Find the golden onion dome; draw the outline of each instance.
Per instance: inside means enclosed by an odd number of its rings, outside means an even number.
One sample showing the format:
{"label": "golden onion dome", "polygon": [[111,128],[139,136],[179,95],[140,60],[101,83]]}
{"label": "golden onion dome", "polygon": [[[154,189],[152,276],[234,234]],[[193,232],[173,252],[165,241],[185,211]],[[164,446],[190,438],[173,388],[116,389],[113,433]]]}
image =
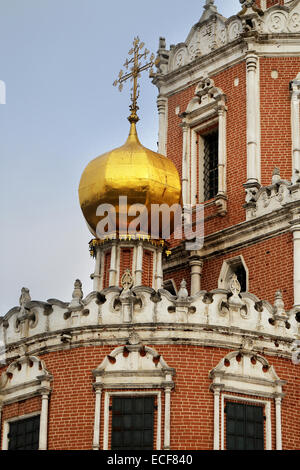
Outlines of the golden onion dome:
{"label": "golden onion dome", "polygon": [[[80,180],[79,195],[81,209],[92,234],[96,236],[96,227],[101,218],[96,215],[97,209],[101,204],[110,204],[115,207],[117,223],[116,229],[119,230],[118,219],[120,215],[119,196],[127,196],[127,214],[130,206],[137,204],[143,204],[148,210],[148,219],[151,224],[151,204],[166,204],[170,207],[174,204],[181,204],[181,186],[179,174],[174,164],[166,157],[144,147],[138,139],[135,122],[131,122],[129,137],[124,145],[100,156],[90,162],[85,169]],[[128,217],[128,225],[134,217]],[[150,225],[148,229],[150,235]]]}

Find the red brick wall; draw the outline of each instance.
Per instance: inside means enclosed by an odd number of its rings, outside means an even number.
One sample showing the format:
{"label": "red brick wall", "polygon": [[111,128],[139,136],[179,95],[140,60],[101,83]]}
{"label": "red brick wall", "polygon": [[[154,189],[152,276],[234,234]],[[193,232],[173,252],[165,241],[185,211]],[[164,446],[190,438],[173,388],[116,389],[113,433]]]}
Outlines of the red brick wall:
{"label": "red brick wall", "polygon": [[[212,233],[245,220],[245,211],[242,207],[245,201],[245,191],[243,185],[247,179],[247,159],[246,112],[246,74],[245,63],[241,63],[212,77],[216,86],[221,88],[227,97],[227,177],[228,207],[228,214],[224,217],[215,217],[205,223],[205,234]],[[193,98],[195,90],[195,85],[170,97],[168,103],[168,128],[167,155],[175,164],[181,175],[182,173],[182,130],[180,127],[181,120],[175,112],[176,107],[180,105],[180,112],[184,112],[189,102]],[[210,216],[213,209],[207,208],[205,211],[205,216]],[[239,78],[239,85],[234,87],[234,82],[235,78]]]}
{"label": "red brick wall", "polygon": [[[299,71],[300,63],[300,59],[295,57],[269,58],[260,58],[260,75],[261,85],[260,89],[261,103],[261,157],[262,185],[271,185],[273,169],[277,166],[281,171],[281,178],[291,180],[292,172],[292,153],[291,130],[291,100],[289,86],[290,81],[296,78]],[[278,79],[271,78],[272,69],[278,71]]]}
{"label": "red brick wall", "polygon": [[249,270],[249,292],[253,293],[262,300],[267,300],[273,304],[276,290],[282,289],[285,303],[287,310],[293,307],[293,239],[292,234],[286,234],[257,244],[226,255],[222,255],[204,262],[201,284],[201,289],[210,291],[218,287],[218,280],[223,262],[238,255],[242,255]]}
{"label": "red brick wall", "polygon": [[133,249],[134,248],[121,248],[120,259],[120,272],[119,285],[121,285],[121,279],[126,270],[129,269],[132,274]]}
{"label": "red brick wall", "polygon": [[[268,8],[274,5],[281,4],[279,5],[284,5],[284,0],[267,0],[266,4],[267,8]],[[261,8],[261,0],[256,0],[256,3],[259,8]]]}
{"label": "red brick wall", "polygon": [[152,252],[148,250],[144,250],[143,253],[143,265],[142,280],[142,284],[145,286],[152,286],[153,272],[153,252]]}
{"label": "red brick wall", "polygon": [[111,250],[110,250],[106,252],[104,256],[104,273],[103,284],[103,288],[105,288],[109,287],[109,274],[111,259]]}
{"label": "red brick wall", "polygon": [[[93,389],[93,381],[92,372],[115,347],[99,347],[87,347],[55,352],[41,356],[45,362],[48,370],[53,374],[52,391],[49,406],[49,449],[92,449],[95,396]],[[174,378],[175,386],[171,399],[171,449],[213,449],[213,393],[209,391],[210,384],[209,373],[229,351],[219,348],[182,345],[155,345],[156,350],[170,366],[177,370]],[[300,368],[287,360],[265,356],[275,368],[280,378],[288,382],[284,388],[285,396],[282,403],[282,415],[283,445],[284,449],[298,449],[300,432]],[[22,403],[3,407],[3,421],[9,417],[40,410],[40,398],[35,398]],[[100,442],[102,448],[103,436],[103,408],[104,402],[102,397],[101,422],[102,422]],[[275,419],[272,415],[273,449],[275,445]],[[162,440],[164,438],[162,425]]]}
{"label": "red brick wall", "polygon": [[182,268],[178,270],[175,270],[164,275],[164,281],[173,279],[175,283],[177,290],[181,289],[180,288],[181,281],[184,280],[187,282],[187,286],[188,292],[190,292],[191,284],[190,268],[187,266],[186,268]]}

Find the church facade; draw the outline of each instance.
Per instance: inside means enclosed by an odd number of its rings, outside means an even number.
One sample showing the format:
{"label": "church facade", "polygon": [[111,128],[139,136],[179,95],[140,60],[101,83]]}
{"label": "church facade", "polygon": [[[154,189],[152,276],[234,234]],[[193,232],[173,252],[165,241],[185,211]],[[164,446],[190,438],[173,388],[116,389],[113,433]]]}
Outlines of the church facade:
{"label": "church facade", "polygon": [[[1,449],[165,450],[294,450],[300,447],[300,11],[300,0],[243,0],[240,13],[228,19],[219,14],[213,0],[207,0],[200,20],[194,25],[185,41],[167,48],[165,38],[159,40],[157,70],[151,75],[158,90],[159,139],[158,155],[144,148],[139,142],[135,127],[138,118],[132,108],[130,135],[124,146],[94,160],[83,173],[79,191],[82,210],[94,238],[90,244],[90,253],[95,259],[92,292],[84,296],[80,280],[76,280],[71,300],[32,301],[28,289],[22,289],[19,305],[0,318],[0,409]],[[117,192],[126,194],[131,202],[181,203],[183,207],[204,207],[204,244],[198,249],[188,250],[185,241],[172,238],[168,241],[129,236],[101,239],[97,237],[95,210],[100,201],[113,201]]]}

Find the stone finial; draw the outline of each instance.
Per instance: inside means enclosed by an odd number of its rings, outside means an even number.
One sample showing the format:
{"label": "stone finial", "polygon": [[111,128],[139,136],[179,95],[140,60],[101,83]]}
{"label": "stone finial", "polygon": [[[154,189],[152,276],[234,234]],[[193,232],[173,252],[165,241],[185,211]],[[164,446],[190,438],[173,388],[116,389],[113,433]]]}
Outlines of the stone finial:
{"label": "stone finial", "polygon": [[69,307],[73,308],[82,307],[82,302],[81,302],[83,297],[82,284],[80,280],[78,279],[77,279],[74,284],[74,289],[72,295],[72,300],[70,304],[69,303]]}
{"label": "stone finial", "polygon": [[283,299],[283,294],[282,290],[278,290],[275,295],[274,307],[275,315],[286,315],[284,302]]}
{"label": "stone finial", "polygon": [[217,13],[217,8],[215,4],[214,5],[214,0],[206,0],[204,7],[204,12],[201,17],[200,22],[204,22],[205,21]]}
{"label": "stone finial", "polygon": [[273,174],[272,177],[272,184],[276,184],[277,182],[281,180],[280,171],[280,169],[278,168],[274,168]]}
{"label": "stone finial", "polygon": [[30,292],[28,288],[23,287],[21,290],[21,295],[19,301],[19,303],[22,311],[23,310],[25,309],[25,305],[26,303],[31,301],[31,299]]}
{"label": "stone finial", "polygon": [[180,285],[180,289],[178,293],[178,300],[185,300],[189,297],[188,296],[187,284],[185,280],[182,280],[181,284]]}
{"label": "stone finial", "polygon": [[241,291],[241,286],[239,282],[236,274],[233,274],[233,275],[230,282],[230,289],[233,295],[239,295]]}
{"label": "stone finial", "polygon": [[77,279],[74,284],[74,288],[72,296],[73,300],[74,299],[82,300],[83,296],[82,285],[81,281],[78,279]]}
{"label": "stone finial", "polygon": [[245,305],[244,303],[239,296],[241,291],[241,286],[235,273],[231,278],[229,287],[232,294],[228,301],[229,306],[234,308],[234,309],[243,307]]}

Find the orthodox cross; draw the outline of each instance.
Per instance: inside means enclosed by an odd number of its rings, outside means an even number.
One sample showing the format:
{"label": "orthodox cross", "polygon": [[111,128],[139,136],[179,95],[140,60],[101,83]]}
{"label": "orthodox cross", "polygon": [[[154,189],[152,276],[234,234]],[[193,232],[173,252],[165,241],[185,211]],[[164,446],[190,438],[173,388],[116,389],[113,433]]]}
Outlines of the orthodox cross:
{"label": "orthodox cross", "polygon": [[125,60],[124,67],[128,70],[129,67],[130,72],[124,74],[124,70],[120,70],[118,78],[113,84],[115,86],[119,85],[119,91],[122,91],[123,87],[123,83],[129,79],[133,82],[131,97],[131,103],[130,107],[131,113],[130,117],[128,118],[130,122],[138,122],[139,119],[137,115],[138,108],[137,102],[139,95],[139,89],[138,78],[140,77],[140,73],[146,70],[150,69],[150,77],[153,73],[153,67],[159,63],[159,59],[155,59],[155,55],[151,54],[149,62],[143,65],[143,58],[146,62],[148,54],[151,52],[146,49],[143,51],[145,44],[141,42],[138,36],[133,40],[133,46],[129,52],[129,55],[134,57]]}

